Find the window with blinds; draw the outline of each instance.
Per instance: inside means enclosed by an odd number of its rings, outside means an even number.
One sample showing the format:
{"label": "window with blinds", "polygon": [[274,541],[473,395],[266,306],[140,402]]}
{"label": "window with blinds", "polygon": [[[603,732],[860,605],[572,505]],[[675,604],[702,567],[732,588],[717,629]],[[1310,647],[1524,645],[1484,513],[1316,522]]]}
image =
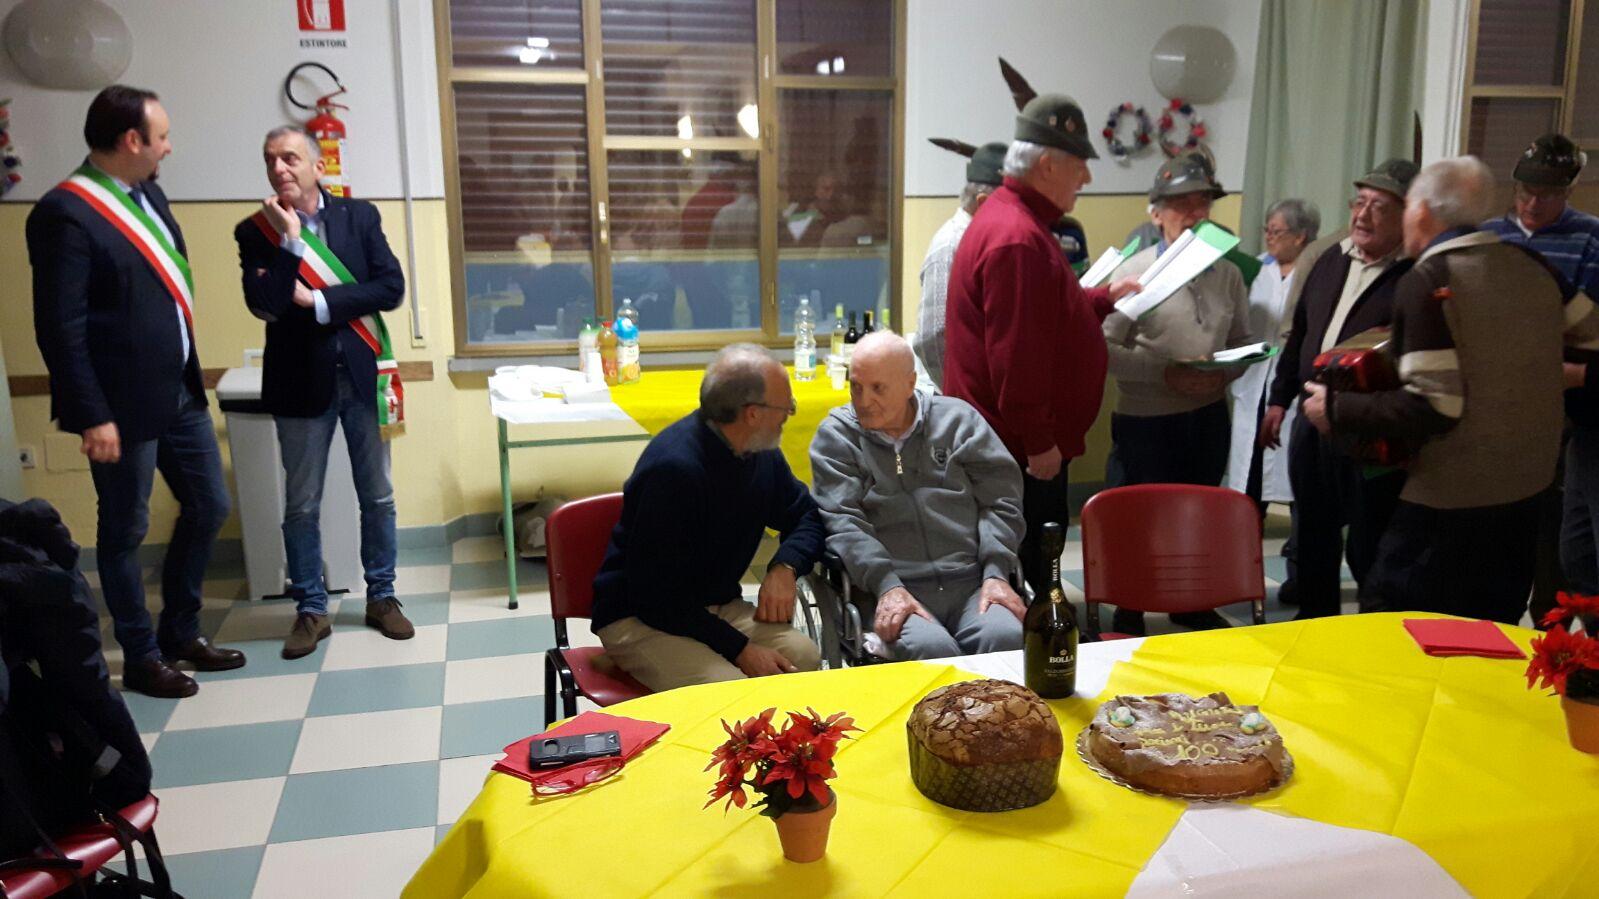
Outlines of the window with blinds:
{"label": "window with blinds", "polygon": [[569,352],[585,318],[608,319],[626,299],[639,311],[644,349],[715,347],[730,339],[785,342],[797,296],[809,296],[825,319],[837,303],[854,312],[889,309],[897,292],[903,0],[435,0],[450,187],[457,351],[466,354]]}
{"label": "window with blinds", "polygon": [[1599,149],[1599,0],[1475,0],[1475,27],[1466,97],[1465,151],[1481,157],[1502,181],[1502,191],[1508,196],[1511,172],[1517,160],[1536,137],[1553,131],[1567,134],[1592,153]]}

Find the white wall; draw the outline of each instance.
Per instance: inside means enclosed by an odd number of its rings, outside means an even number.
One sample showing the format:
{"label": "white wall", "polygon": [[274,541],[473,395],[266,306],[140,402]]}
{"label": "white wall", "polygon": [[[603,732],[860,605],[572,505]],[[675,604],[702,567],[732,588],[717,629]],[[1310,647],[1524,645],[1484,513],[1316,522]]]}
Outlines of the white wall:
{"label": "white wall", "polygon": [[1458,154],[1462,144],[1464,85],[1471,4],[1470,0],[1427,0],[1425,79],[1422,111],[1423,159],[1429,161]]}
{"label": "white wall", "polygon": [[1216,156],[1221,183],[1234,191],[1242,186],[1260,8],[1259,0],[990,0],[909,0],[906,113],[906,193],[910,196],[956,195],[964,179],[961,159],[926,142],[931,137],[955,137],[975,144],[1011,138],[1016,111],[995,59],[1004,55],[1039,92],[1066,92],[1081,104],[1100,159],[1092,165],[1094,180],[1086,193],[1146,193],[1164,156],[1156,146],[1124,166],[1111,159],[1099,132],[1112,108],[1127,101],[1144,106],[1154,119],[1164,101],[1149,78],[1149,54],[1162,34],[1177,24],[1211,25],[1229,36],[1237,55],[1235,76],[1221,100],[1197,108],[1211,134],[1207,141]]}
{"label": "white wall", "polygon": [[[174,152],[162,169],[162,186],[173,200],[249,199],[267,195],[268,188],[260,160],[261,137],[270,127],[310,117],[283,100],[282,83],[290,68],[302,62],[317,61],[330,67],[350,91],[341,99],[353,108],[340,116],[350,128],[349,166],[355,195],[368,198],[401,197],[400,158],[390,0],[346,0],[347,48],[301,49],[294,1],[288,0],[105,0],[127,21],[134,45],[131,64],[119,80],[160,93],[172,119]],[[85,153],[81,127],[93,91],[45,90],[25,82],[6,53],[0,51],[0,97],[12,96],[12,136],[22,157],[24,181],[5,199],[32,202],[67,175]],[[442,197],[443,187],[431,0],[400,0],[413,195],[420,197]],[[295,92],[305,102],[324,79]],[[2,18],[19,0],[0,0]]]}

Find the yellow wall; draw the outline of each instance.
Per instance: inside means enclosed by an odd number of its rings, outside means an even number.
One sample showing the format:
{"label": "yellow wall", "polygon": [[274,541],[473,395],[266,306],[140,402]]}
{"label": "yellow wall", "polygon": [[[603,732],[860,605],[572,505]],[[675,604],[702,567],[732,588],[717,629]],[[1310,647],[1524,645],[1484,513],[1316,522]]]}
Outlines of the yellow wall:
{"label": "yellow wall", "polygon": [[[494,422],[488,413],[485,374],[448,374],[453,342],[445,205],[441,200],[416,202],[417,267],[407,302],[422,302],[427,346],[413,347],[409,308],[388,317],[400,361],[432,361],[435,380],[407,385],[407,434],[393,443],[393,469],[400,527],[445,524],[463,515],[495,511],[500,498]],[[250,202],[177,203],[173,209],[188,242],[196,285],[196,329],[203,364],[212,368],[239,365],[244,349],[262,346],[262,326],[243,305],[232,226],[255,209]],[[58,434],[50,423],[48,397],[13,397],[18,443],[37,449],[38,467],[23,472],[26,491],[56,504],[80,542],[93,545],[95,494],[75,436]],[[512,468],[516,494],[525,499],[543,488],[575,497],[619,488],[643,446],[642,442],[514,451]],[[0,270],[13,274],[0,283],[0,336],[9,376],[46,374],[34,340],[24,223],[31,204],[0,204]],[[914,321],[919,303],[917,272],[930,236],[955,208],[952,198],[908,198],[905,202],[905,321]],[[1075,213],[1083,222],[1093,251],[1117,241],[1144,218],[1144,199],[1138,196],[1083,197]],[[1103,414],[1089,438],[1088,454],[1071,468],[1073,481],[1101,481],[1108,442],[1108,414]],[[177,504],[163,485],[151,499],[151,542],[166,542]],[[401,203],[379,202],[390,244],[402,262],[406,255]],[[1219,204],[1216,217],[1226,225],[1237,225],[1239,205],[1236,195]],[[222,416],[212,405],[226,466],[232,478]],[[628,428],[590,428],[580,433],[614,433]],[[230,522],[223,536],[238,536],[237,523]],[[539,436],[574,436],[570,429]]]}

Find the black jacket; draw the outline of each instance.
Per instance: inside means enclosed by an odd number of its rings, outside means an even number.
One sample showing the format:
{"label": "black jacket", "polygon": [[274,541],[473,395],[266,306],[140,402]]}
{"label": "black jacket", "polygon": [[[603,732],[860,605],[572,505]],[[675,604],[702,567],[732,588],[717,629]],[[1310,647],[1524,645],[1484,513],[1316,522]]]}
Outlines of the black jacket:
{"label": "black jacket", "polygon": [[[51,415],[63,430],[76,433],[114,421],[124,442],[154,439],[166,430],[178,411],[183,383],[204,404],[201,369],[192,333],[188,358],[184,358],[174,298],[141,252],[109,222],[75,194],[56,187],[45,194],[27,217],[26,238],[32,270],[35,337],[50,375]],[[170,231],[178,251],[186,254],[185,242],[162,191],[152,180],[144,185],[152,206]]]}
{"label": "black jacket", "polygon": [[[1344,287],[1351,264],[1350,256],[1335,245],[1319,256],[1308,273],[1295,310],[1291,333],[1284,343],[1275,378],[1270,388],[1267,404],[1286,408],[1292,405],[1314,373],[1314,361],[1321,352],[1321,346]],[[1400,277],[1411,269],[1414,260],[1402,259],[1385,269],[1358,298],[1346,318],[1336,340],[1342,341],[1371,328],[1389,326],[1393,318],[1393,296]]]}
{"label": "black jacket", "polygon": [[253,221],[246,219],[236,227],[244,294],[251,313],[267,322],[262,402],[266,412],[282,417],[313,417],[326,411],[334,395],[337,354],[341,349],[355,385],[362,390],[373,389],[376,377],[376,356],[347,323],[369,313],[392,311],[402,304],[405,288],[404,273],[387,243],[376,206],[366,201],[333,197],[323,192],[321,239],[348,268],[356,283],[323,289],[331,324],[318,324],[314,309],[296,306],[292,300],[300,258],[270,241]]}

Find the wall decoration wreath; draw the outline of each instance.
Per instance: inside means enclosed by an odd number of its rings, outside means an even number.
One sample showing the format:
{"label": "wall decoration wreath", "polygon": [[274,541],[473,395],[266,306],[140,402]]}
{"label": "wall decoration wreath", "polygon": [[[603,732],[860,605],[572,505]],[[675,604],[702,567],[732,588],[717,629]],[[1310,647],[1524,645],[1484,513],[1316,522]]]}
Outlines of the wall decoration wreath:
{"label": "wall decoration wreath", "polygon": [[0,196],[2,196],[23,180],[20,172],[21,160],[10,138],[10,123],[9,110],[10,98],[0,99]]}
{"label": "wall decoration wreath", "polygon": [[[1181,99],[1172,99],[1168,107],[1162,114],[1159,120],[1159,143],[1164,153],[1169,157],[1174,157],[1198,148],[1201,142],[1208,134],[1205,124],[1192,105]],[[1186,123],[1186,137],[1181,143],[1177,142],[1172,135],[1179,120]]]}
{"label": "wall decoration wreath", "polygon": [[[1142,152],[1150,146],[1154,129],[1143,107],[1137,106],[1130,102],[1125,102],[1111,111],[1102,132],[1112,156],[1119,161],[1126,161],[1128,157]],[[1123,121],[1129,118],[1133,121],[1133,133],[1129,139],[1130,143],[1123,141],[1120,135],[1123,127]]]}

